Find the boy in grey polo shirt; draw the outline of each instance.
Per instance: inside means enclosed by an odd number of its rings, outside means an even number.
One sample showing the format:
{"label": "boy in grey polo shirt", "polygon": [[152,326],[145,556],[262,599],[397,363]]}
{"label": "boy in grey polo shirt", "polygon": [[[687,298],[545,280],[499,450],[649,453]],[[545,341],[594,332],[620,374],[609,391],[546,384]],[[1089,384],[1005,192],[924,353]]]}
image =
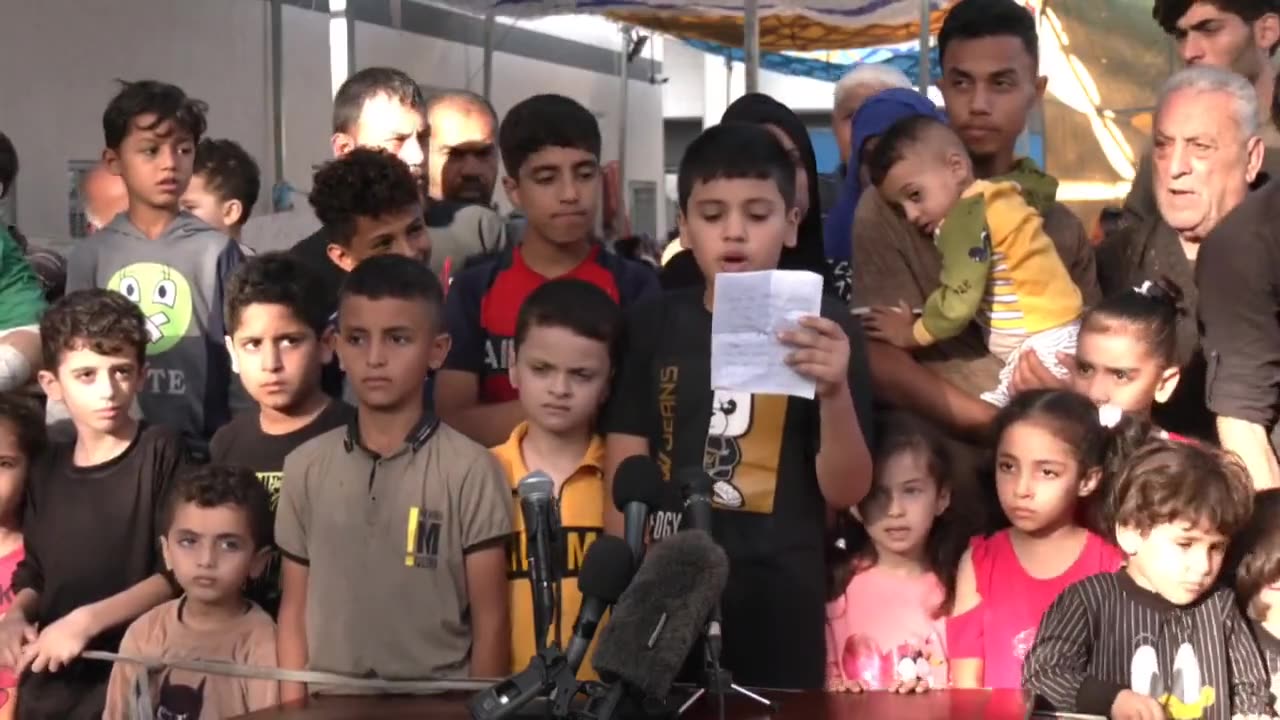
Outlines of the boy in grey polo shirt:
{"label": "boy in grey polo shirt", "polygon": [[[510,638],[504,542],[512,529],[510,493],[502,473],[488,451],[437,420],[423,404],[422,388],[429,370],[440,366],[450,345],[440,326],[441,286],[424,264],[398,256],[378,256],[362,262],[345,280],[339,300],[337,351],[359,402],[357,420],[304,443],[285,459],[275,538],[284,558],[278,640],[280,666],[397,680],[433,677],[498,677],[509,671]],[[303,695],[303,688],[284,686],[281,695],[287,699]]]}

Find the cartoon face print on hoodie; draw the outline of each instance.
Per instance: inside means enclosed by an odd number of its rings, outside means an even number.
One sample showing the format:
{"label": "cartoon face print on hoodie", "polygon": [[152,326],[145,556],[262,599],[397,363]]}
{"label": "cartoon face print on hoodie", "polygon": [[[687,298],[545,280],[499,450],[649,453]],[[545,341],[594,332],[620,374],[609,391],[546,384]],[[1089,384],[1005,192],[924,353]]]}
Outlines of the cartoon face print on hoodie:
{"label": "cartoon face print on hoodie", "polygon": [[145,318],[149,337],[147,356],[161,354],[173,348],[186,334],[192,318],[193,311],[190,285],[184,276],[169,266],[148,262],[130,264],[114,273],[108,281],[107,289],[119,292],[139,306]]}

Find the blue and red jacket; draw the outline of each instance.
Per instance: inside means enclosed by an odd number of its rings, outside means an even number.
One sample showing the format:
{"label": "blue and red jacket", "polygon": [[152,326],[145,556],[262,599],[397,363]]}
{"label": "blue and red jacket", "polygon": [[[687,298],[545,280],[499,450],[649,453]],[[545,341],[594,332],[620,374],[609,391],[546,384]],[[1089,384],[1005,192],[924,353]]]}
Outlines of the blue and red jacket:
{"label": "blue and red jacket", "polygon": [[[481,403],[494,403],[515,400],[519,393],[510,384],[508,365],[519,312],[524,300],[537,288],[550,279],[531,269],[523,260],[518,244],[460,272],[449,285],[444,318],[453,343],[443,368],[477,374]],[[590,253],[580,264],[560,277],[583,280],[598,286],[623,307],[660,292],[656,271],[643,264],[621,257],[596,243]]]}

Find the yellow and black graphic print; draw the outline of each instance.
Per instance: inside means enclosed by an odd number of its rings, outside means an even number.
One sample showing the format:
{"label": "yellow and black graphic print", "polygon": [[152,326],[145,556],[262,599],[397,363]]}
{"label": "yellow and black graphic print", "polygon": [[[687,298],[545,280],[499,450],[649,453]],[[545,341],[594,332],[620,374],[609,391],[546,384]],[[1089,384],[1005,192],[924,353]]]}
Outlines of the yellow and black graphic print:
{"label": "yellow and black graphic print", "polygon": [[[563,577],[577,577],[584,557],[590,546],[602,532],[602,527],[563,527],[562,532],[562,552],[559,561],[560,565],[565,571]],[[528,536],[524,531],[511,533],[507,540],[508,563],[508,580],[528,579],[529,571],[527,560]]]}
{"label": "yellow and black graphic print", "polygon": [[787,407],[787,396],[715,391],[704,457],[704,468],[715,482],[713,499],[716,506],[725,509],[764,514],[772,513],[775,499]]}
{"label": "yellow and black graphic print", "polygon": [[407,536],[405,560],[405,566],[427,569],[435,569],[438,563],[442,530],[442,513],[414,506],[409,508],[407,526]]}
{"label": "yellow and black graphic print", "polygon": [[1215,704],[1217,694],[1215,688],[1203,682],[1201,665],[1192,646],[1184,642],[1179,646],[1175,656],[1170,677],[1163,677],[1154,645],[1142,642],[1136,649],[1131,660],[1131,689],[1135,692],[1154,698],[1163,706],[1168,717],[1172,720],[1198,720],[1204,717],[1207,709]]}
{"label": "yellow and black graphic print", "polygon": [[267,490],[270,498],[270,507],[273,514],[277,511],[280,495],[283,472],[258,472],[257,477]]}

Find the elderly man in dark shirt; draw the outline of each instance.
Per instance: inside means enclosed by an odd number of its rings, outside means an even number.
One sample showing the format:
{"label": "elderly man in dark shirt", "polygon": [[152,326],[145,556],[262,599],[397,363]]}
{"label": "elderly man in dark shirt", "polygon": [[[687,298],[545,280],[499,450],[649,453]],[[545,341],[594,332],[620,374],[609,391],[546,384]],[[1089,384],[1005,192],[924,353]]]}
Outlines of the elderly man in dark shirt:
{"label": "elderly man in dark shirt", "polygon": [[1272,437],[1280,410],[1280,230],[1273,217],[1280,202],[1280,185],[1260,173],[1264,149],[1259,133],[1257,96],[1245,78],[1224,70],[1198,66],[1174,74],[1162,93],[1155,124],[1154,188],[1161,215],[1175,231],[1194,265],[1199,297],[1198,317],[1203,351],[1208,364],[1205,396],[1224,448],[1240,455],[1258,488],[1280,486],[1280,476]]}

